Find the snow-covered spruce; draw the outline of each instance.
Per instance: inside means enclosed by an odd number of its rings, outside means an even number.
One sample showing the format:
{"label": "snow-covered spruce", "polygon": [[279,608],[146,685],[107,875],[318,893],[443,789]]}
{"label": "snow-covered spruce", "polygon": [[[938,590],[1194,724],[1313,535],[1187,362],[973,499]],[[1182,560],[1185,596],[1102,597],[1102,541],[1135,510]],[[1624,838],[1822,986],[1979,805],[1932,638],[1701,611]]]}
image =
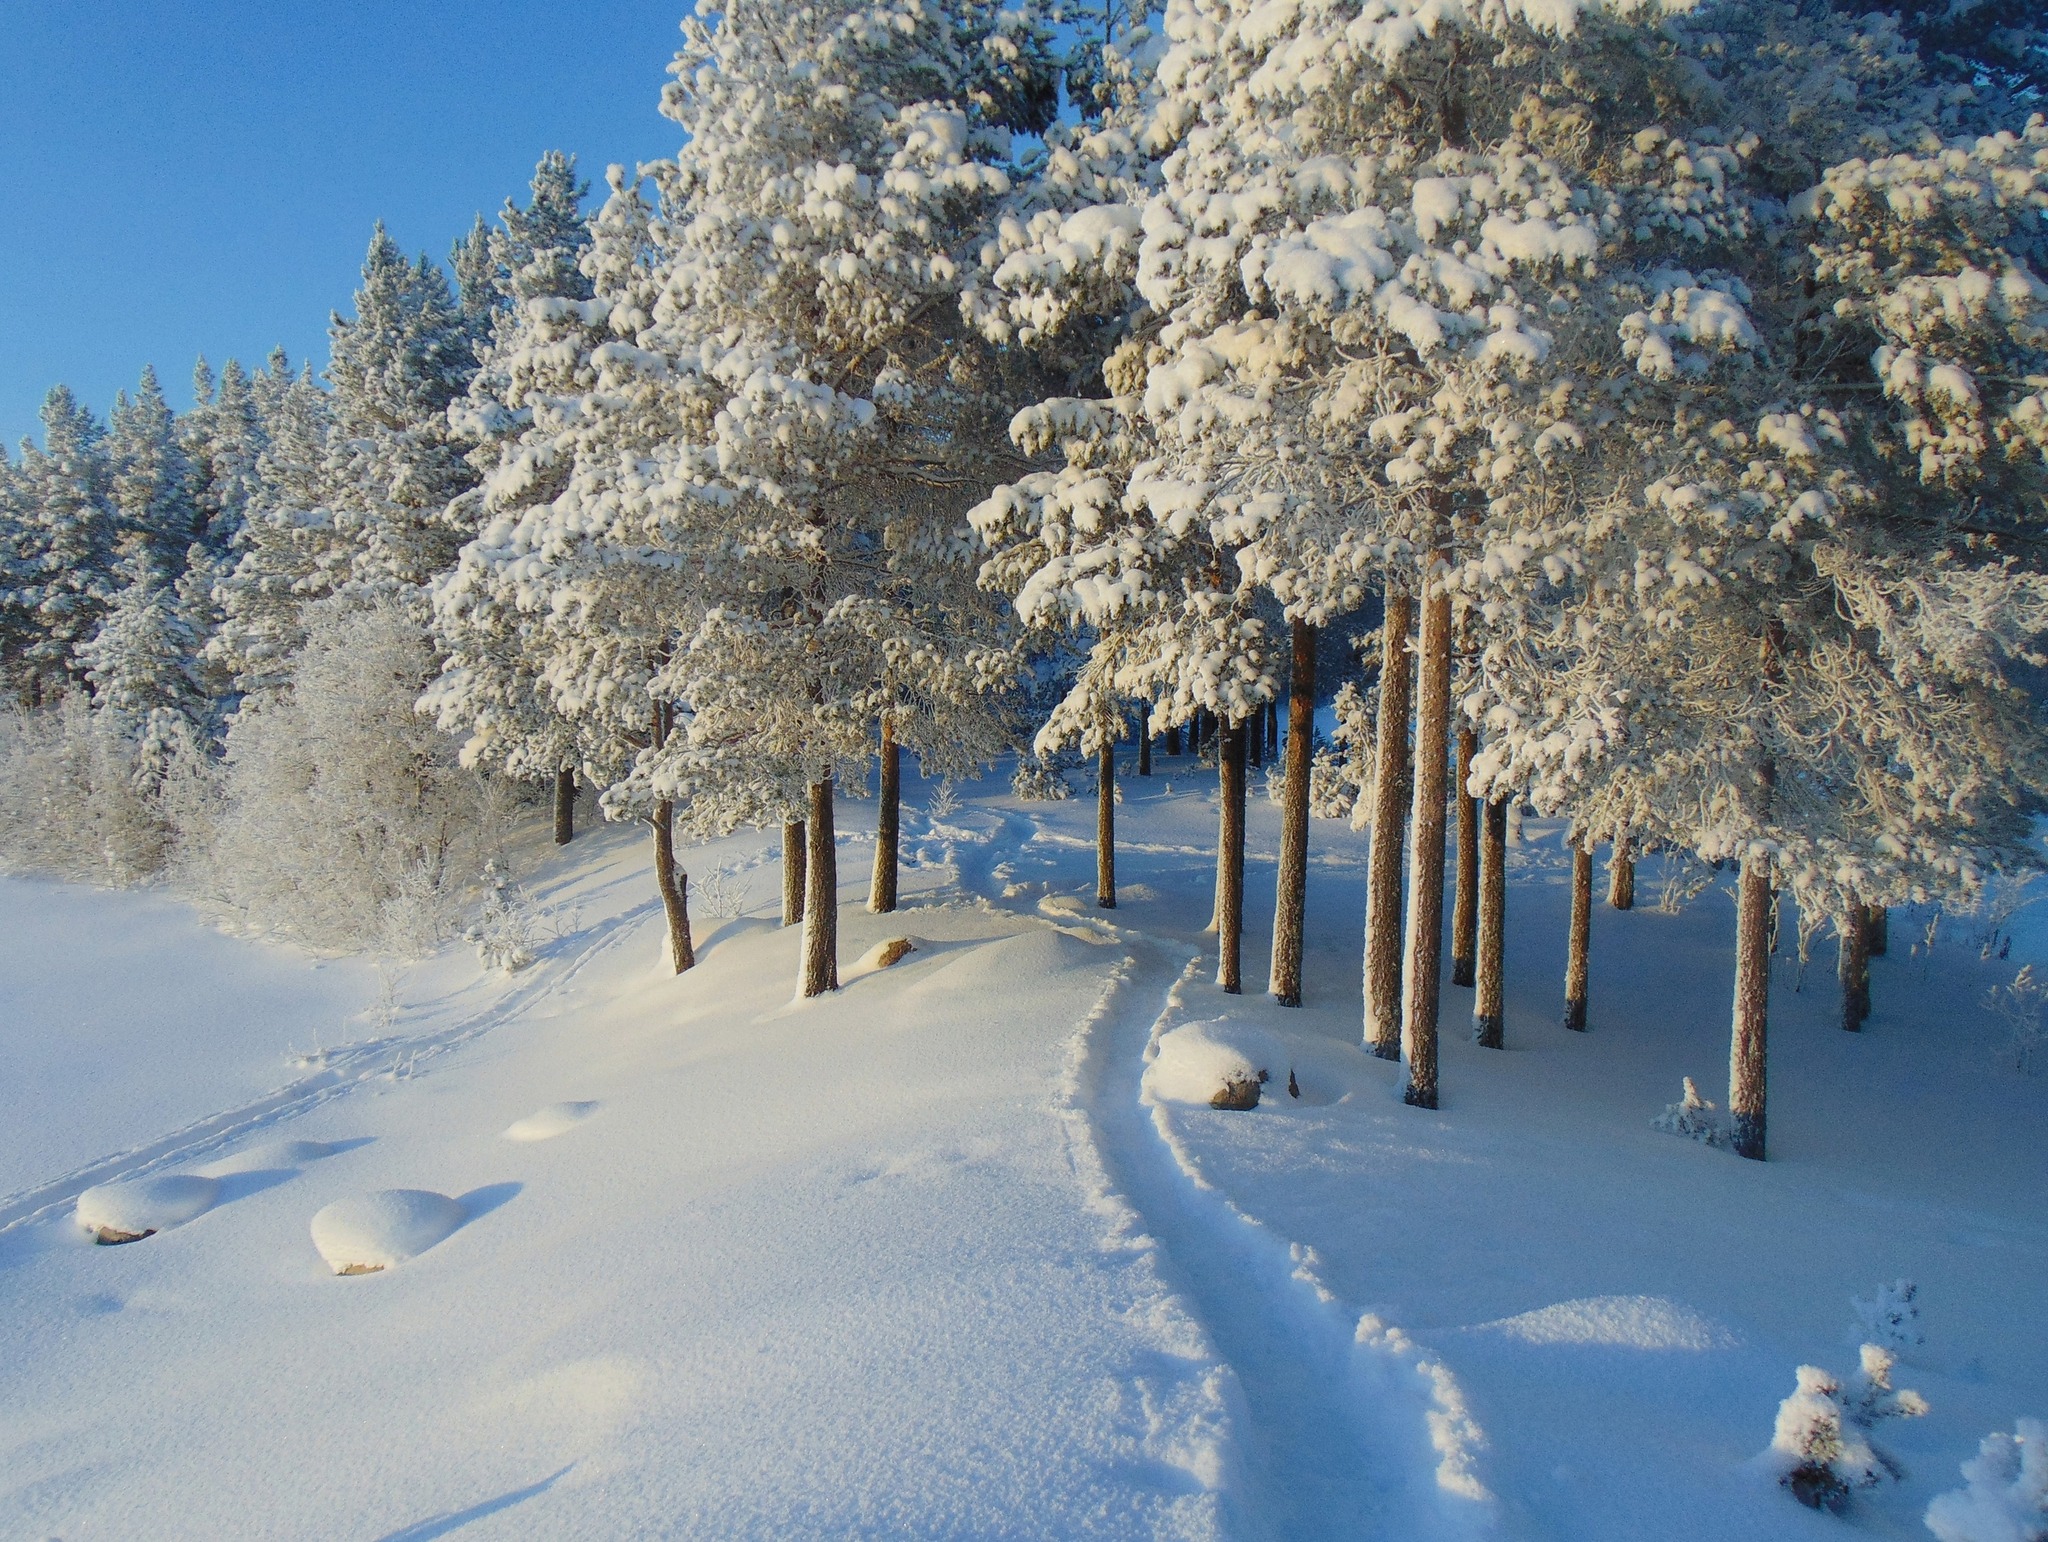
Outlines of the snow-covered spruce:
{"label": "snow-covered spruce", "polygon": [[1878,1349],[1873,1356],[1866,1352],[1860,1374],[1847,1391],[1831,1373],[1811,1365],[1798,1367],[1796,1391],[1780,1404],[1771,1445],[1761,1460],[1764,1468],[1804,1506],[1840,1512],[1849,1504],[1855,1490],[1901,1477],[1899,1464],[1872,1444],[1863,1431],[1884,1417],[1924,1415],[1927,1406],[1917,1393],[1893,1390],[1889,1384],[1890,1357]]}

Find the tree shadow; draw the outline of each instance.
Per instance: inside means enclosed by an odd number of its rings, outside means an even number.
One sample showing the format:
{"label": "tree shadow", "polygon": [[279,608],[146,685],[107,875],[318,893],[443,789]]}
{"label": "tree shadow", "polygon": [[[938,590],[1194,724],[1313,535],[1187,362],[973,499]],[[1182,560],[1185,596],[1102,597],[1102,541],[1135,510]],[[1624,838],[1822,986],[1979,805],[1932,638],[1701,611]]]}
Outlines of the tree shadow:
{"label": "tree shadow", "polygon": [[[386,1535],[379,1542],[426,1542],[430,1539],[442,1537],[470,1523],[507,1510],[547,1491],[575,1466],[573,1462],[545,1478],[526,1487],[510,1491],[461,1510],[427,1518]],[[515,1191],[519,1185],[508,1185]]]}

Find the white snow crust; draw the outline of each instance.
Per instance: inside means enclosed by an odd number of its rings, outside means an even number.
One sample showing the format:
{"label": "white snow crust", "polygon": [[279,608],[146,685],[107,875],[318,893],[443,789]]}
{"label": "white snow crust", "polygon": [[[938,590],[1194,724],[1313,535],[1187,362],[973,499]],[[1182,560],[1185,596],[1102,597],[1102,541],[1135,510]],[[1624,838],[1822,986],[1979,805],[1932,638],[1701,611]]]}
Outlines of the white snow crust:
{"label": "white snow crust", "polygon": [[596,1112],[598,1105],[595,1101],[566,1101],[551,1104],[512,1123],[502,1133],[502,1139],[517,1142],[534,1142],[552,1139],[575,1127]]}

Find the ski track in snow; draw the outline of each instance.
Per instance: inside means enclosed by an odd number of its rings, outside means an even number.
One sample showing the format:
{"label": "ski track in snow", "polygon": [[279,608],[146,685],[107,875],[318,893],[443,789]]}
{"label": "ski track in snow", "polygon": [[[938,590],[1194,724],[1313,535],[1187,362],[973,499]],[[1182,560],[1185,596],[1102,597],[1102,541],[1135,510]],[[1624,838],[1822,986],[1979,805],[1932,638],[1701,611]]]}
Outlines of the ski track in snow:
{"label": "ski track in snow", "polygon": [[585,940],[567,957],[544,958],[481,1006],[466,1011],[453,1022],[415,1034],[365,1041],[322,1052],[320,1069],[245,1104],[203,1118],[143,1144],[98,1159],[71,1172],[0,1198],[0,1235],[67,1210],[86,1189],[182,1165],[260,1130],[286,1121],[372,1081],[396,1075],[402,1066],[407,1079],[418,1073],[422,1060],[429,1063],[504,1023],[520,1017],[572,982],[588,964],[626,942],[639,922],[659,908],[659,900],[649,900],[581,934]]}
{"label": "ski track in snow", "polygon": [[[1348,1310],[1318,1277],[1316,1256],[1250,1216],[1208,1181],[1175,1127],[1171,1111],[1144,1091],[1141,1079],[1161,1034],[1183,1013],[1185,989],[1203,970],[1204,955],[1098,915],[1057,912],[1042,922],[1120,943],[1130,950],[1078,1037],[1063,1098],[1077,1174],[1120,1245],[1155,1253],[1164,1292],[1153,1319],[1185,1324],[1222,1362],[1201,1407],[1179,1411],[1179,1434],[1154,1433],[1200,1476],[1240,1489],[1232,1518],[1240,1533],[1284,1539],[1382,1537],[1412,1542],[1482,1537],[1494,1532],[1495,1508],[1475,1469],[1482,1438],[1450,1373],[1398,1329]],[[1063,841],[1023,815],[998,810],[987,832],[945,827],[943,848],[962,894],[992,908],[1014,909],[996,897],[998,852]],[[1232,1448],[1212,1456],[1185,1456],[1218,1438]]]}

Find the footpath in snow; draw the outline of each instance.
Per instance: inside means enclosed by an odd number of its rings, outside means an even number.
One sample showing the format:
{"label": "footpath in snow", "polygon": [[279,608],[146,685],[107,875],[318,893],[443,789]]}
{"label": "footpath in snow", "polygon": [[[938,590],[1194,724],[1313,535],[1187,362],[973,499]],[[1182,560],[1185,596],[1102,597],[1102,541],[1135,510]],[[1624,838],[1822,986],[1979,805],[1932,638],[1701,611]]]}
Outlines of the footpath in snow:
{"label": "footpath in snow", "polygon": [[[1727,902],[1595,917],[1592,1033],[1558,1028],[1565,890],[1541,830],[1515,853],[1507,1053],[1463,1043],[1464,993],[1447,987],[1443,1110],[1402,1108],[1393,1068],[1357,1049],[1364,837],[1315,825],[1307,1006],[1287,1012],[1262,997],[1274,812],[1254,807],[1245,997],[1215,990],[1208,919],[1214,774],[1163,758],[1156,777],[1125,779],[1118,910],[1092,909],[1092,804],[1020,802],[986,785],[940,818],[907,808],[905,909],[865,915],[866,805],[844,805],[842,964],[899,935],[916,951],[815,1003],[791,1003],[797,935],[777,926],[774,849],[752,835],[685,856],[739,914],[698,916],[700,967],[668,977],[643,838],[611,829],[529,856],[554,941],[519,975],[482,974],[464,947],[397,974],[216,935],[171,899],[5,881],[0,1034],[0,1535],[67,1538],[1164,1536],[1579,1539],[1924,1536],[1917,1515],[1987,1431],[2048,1410],[2048,1087],[1995,1064],[1996,1022],[1972,1003],[2019,962],[1983,963],[1958,939],[1914,957],[1900,916],[1865,1035],[1833,1028],[1830,970],[1786,963],[1773,994],[1772,1163],[1759,1167],[1648,1128],[1686,1073],[1711,1090],[1725,1056]],[[1798,1364],[1853,1365],[1851,1296],[1904,1276],[1920,1284],[1927,1343],[1900,1366],[1934,1411],[1886,1433],[1908,1476],[1839,1519],[1804,1512],[1751,1467]],[[1162,1033],[1213,1019],[1288,1062],[1246,1114],[1159,1100],[1145,1070]],[[96,1248],[73,1216],[86,1191],[95,1216],[167,1218],[140,1244]],[[342,1255],[384,1245],[379,1272],[341,1278]]]}

